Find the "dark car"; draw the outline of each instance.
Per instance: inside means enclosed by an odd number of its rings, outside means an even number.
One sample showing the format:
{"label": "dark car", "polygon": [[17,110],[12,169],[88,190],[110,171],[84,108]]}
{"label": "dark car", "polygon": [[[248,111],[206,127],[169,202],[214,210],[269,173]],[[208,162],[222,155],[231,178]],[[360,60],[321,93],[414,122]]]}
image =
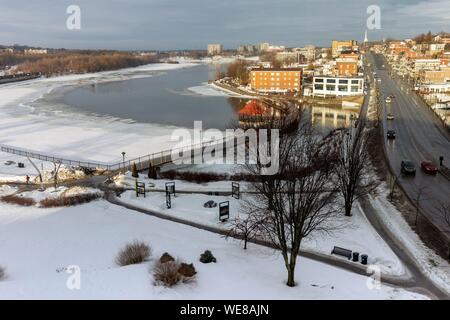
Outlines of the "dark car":
{"label": "dark car", "polygon": [[425,160],[421,162],[421,167],[422,171],[428,174],[432,174],[433,175],[437,174],[438,169],[436,165],[433,164],[433,162],[426,160]]}
{"label": "dark car", "polygon": [[412,161],[408,160],[402,160],[401,165],[401,173],[404,174],[408,174],[415,175],[416,171],[416,170],[415,166]]}
{"label": "dark car", "polygon": [[217,205],[217,203],[212,200],[207,201],[205,204],[204,202],[204,207],[207,208],[215,208]]}
{"label": "dark car", "polygon": [[387,138],[390,139],[395,139],[396,135],[395,131],[393,130],[388,130],[387,133]]}

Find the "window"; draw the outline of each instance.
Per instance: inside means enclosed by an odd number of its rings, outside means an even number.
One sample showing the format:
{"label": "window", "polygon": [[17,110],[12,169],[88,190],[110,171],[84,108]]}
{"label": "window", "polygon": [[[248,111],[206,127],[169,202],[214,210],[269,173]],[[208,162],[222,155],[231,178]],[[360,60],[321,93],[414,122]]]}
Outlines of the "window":
{"label": "window", "polygon": [[327,79],[327,83],[336,83],[336,79]]}
{"label": "window", "polygon": [[326,88],[327,91],[335,91],[335,86],[333,85],[327,85]]}
{"label": "window", "polygon": [[340,79],[339,82],[341,84],[348,84],[348,80],[346,79]]}
{"label": "window", "polygon": [[324,81],[324,79],[322,78],[315,78],[315,82],[318,83],[323,83]]}
{"label": "window", "polygon": [[344,85],[339,85],[338,87],[338,91],[341,92],[346,92],[348,91],[348,87]]}
{"label": "window", "polygon": [[358,84],[359,82],[359,80],[351,80],[351,84]]}
{"label": "window", "polygon": [[314,88],[316,89],[314,90],[323,90],[323,84],[315,84]]}
{"label": "window", "polygon": [[358,92],[359,89],[358,86],[351,86],[351,92]]}

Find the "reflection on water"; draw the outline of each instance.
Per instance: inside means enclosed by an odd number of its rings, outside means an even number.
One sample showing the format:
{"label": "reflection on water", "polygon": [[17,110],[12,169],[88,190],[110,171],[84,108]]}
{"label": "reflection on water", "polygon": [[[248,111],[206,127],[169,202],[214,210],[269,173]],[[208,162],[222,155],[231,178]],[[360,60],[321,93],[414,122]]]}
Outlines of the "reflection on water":
{"label": "reflection on water", "polygon": [[359,108],[343,108],[339,106],[332,107],[328,106],[312,106],[311,108],[312,122],[322,128],[322,130],[331,130],[336,128],[345,127],[349,127],[352,125],[352,121],[358,117],[359,112]]}

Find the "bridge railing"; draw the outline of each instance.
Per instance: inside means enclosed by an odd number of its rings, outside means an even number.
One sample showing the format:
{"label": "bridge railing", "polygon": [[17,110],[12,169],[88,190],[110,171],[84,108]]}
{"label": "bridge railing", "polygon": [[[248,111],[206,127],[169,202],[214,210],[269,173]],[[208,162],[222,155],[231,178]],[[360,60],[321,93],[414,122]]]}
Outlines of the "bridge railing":
{"label": "bridge railing", "polygon": [[52,162],[61,163],[70,166],[74,166],[98,169],[102,169],[110,171],[129,169],[135,162],[139,170],[149,166],[150,163],[155,166],[170,162],[172,161],[172,154],[183,152],[183,157],[186,157],[185,153],[190,153],[199,151],[206,147],[222,144],[229,140],[229,136],[224,138],[212,140],[165,150],[149,154],[135,158],[115,163],[106,163],[102,162],[68,159],[50,155],[6,145],[0,145],[0,151],[21,156],[40,160],[48,162]]}

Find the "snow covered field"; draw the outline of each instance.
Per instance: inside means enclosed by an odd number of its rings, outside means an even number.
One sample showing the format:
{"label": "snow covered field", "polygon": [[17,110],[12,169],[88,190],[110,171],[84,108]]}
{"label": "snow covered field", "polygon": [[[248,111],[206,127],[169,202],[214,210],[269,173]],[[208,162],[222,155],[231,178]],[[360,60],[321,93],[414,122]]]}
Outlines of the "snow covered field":
{"label": "snow covered field", "polygon": [[[382,273],[392,275],[404,275],[405,271],[401,263],[396,256],[370,224],[360,206],[358,205],[354,207],[353,216],[349,219],[345,218],[330,222],[335,231],[331,234],[318,234],[309,239],[305,239],[302,249],[329,255],[334,246],[340,246],[369,256],[369,263],[380,267]],[[146,198],[141,197],[137,198],[134,191],[127,191],[120,196],[121,201],[140,208],[153,210],[168,216],[182,219],[202,225],[226,230],[230,224],[219,222],[218,216],[218,208],[204,208],[203,204],[211,199],[217,203],[225,201],[230,201],[230,219],[245,215],[242,208],[246,198],[251,197],[251,194],[241,194],[241,201],[229,196],[212,196],[205,194],[179,194],[171,199],[172,205],[171,209],[166,208],[165,192],[148,192]],[[176,190],[188,192],[231,192],[231,182],[223,181],[201,184],[175,180]],[[139,181],[145,182],[147,187],[151,182],[154,186],[147,190],[164,190],[165,183],[170,180],[151,180],[141,175]],[[116,183],[121,186],[128,186],[134,188],[134,179],[129,176],[119,178]],[[241,192],[246,192],[247,188],[245,183],[241,183]]]}
{"label": "snow covered field", "polygon": [[[297,273],[298,286],[289,289],[284,283],[286,276],[281,256],[270,249],[253,245],[245,252],[235,240],[226,240],[215,234],[148,216],[113,205],[102,200],[76,207],[51,209],[28,208],[0,204],[0,265],[6,267],[8,277],[0,283],[0,299],[52,299],[258,299],[422,299],[427,297],[400,289],[383,286],[379,289],[369,290],[366,284],[368,278],[304,258],[299,258]],[[178,285],[170,289],[154,286],[149,270],[159,256],[166,251],[188,262],[193,262],[198,272],[196,283]],[[143,264],[121,267],[115,266],[114,259],[119,250],[128,242],[136,239],[144,241],[152,246],[153,252],[151,260]],[[73,264],[80,267],[81,290],[69,290],[66,283],[70,275],[64,271]],[[198,261],[199,255],[206,249],[210,249],[219,261],[215,264],[203,264]]]}

